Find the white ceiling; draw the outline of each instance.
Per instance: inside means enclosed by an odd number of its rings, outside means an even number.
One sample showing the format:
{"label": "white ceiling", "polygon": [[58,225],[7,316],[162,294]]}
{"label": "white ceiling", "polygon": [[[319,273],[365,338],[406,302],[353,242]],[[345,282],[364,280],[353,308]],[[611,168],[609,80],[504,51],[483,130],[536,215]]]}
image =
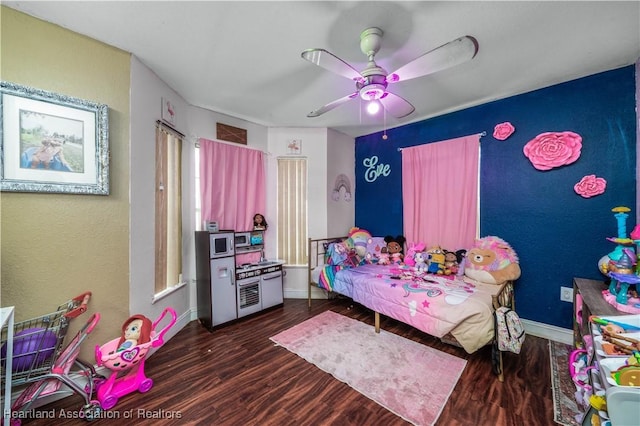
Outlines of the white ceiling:
{"label": "white ceiling", "polygon": [[134,54],[190,104],[267,126],[284,127],[330,127],[354,137],[382,130],[385,124],[383,117],[373,118],[360,113],[360,100],[353,100],[317,118],[306,118],[308,112],[355,91],[354,82],[304,61],[299,54],[306,48],[324,48],[361,71],[366,65],[366,58],[359,48],[361,30],[376,25],[384,31],[382,45],[375,62],[390,72],[428,51],[463,35],[473,35],[479,42],[479,52],[474,59],[456,67],[427,76],[395,84],[390,88],[415,106],[416,112],[402,119],[386,116],[386,127],[390,128],[634,63],[640,58],[640,1],[542,1],[530,2],[440,1],[405,2],[359,1],[234,2],[212,1],[69,1],[2,1],[4,5],[96,39]]}

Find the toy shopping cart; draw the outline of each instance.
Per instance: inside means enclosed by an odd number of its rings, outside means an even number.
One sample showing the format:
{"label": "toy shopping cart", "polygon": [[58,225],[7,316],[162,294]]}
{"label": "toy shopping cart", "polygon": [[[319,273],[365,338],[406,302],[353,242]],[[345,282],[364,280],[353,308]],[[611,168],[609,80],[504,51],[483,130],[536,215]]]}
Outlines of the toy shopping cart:
{"label": "toy shopping cart", "polygon": [[[51,372],[54,364],[59,355],[71,319],[75,318],[86,311],[91,294],[90,292],[86,292],[60,305],[54,312],[38,317],[15,323],[13,330],[13,349],[11,382],[14,387],[37,380],[42,376]],[[0,364],[5,368],[8,348],[7,342],[8,330],[5,326],[1,332]],[[1,381],[4,385],[4,375]]]}
{"label": "toy shopping cart", "polygon": [[[100,314],[94,313],[87,322],[64,349],[54,362],[50,372],[39,377],[37,381],[32,382],[21,393],[12,406],[12,413],[11,426],[21,425],[21,413],[28,413],[33,403],[42,398],[56,394],[69,393],[66,388],[61,388],[63,384],[69,389],[84,399],[84,403],[77,417],[92,420],[98,418],[101,412],[100,403],[96,400],[90,400],[97,386],[104,381],[105,377],[97,374],[92,365],[78,359],[79,352],[81,346],[100,320]],[[75,381],[71,376],[76,376],[80,382]]]}
{"label": "toy shopping cart", "polygon": [[[96,346],[96,359],[99,366],[103,365],[113,372],[108,379],[97,387],[97,397],[103,410],[109,410],[115,406],[119,398],[137,390],[141,393],[149,391],[153,385],[153,380],[147,377],[144,371],[145,357],[150,349],[159,347],[164,344],[164,335],[175,323],[177,318],[176,313],[172,308],[166,308],[158,318],[152,323],[150,341],[119,351],[120,338],[115,339],[101,346]],[[172,316],[167,325],[158,332],[154,331],[167,315]]]}

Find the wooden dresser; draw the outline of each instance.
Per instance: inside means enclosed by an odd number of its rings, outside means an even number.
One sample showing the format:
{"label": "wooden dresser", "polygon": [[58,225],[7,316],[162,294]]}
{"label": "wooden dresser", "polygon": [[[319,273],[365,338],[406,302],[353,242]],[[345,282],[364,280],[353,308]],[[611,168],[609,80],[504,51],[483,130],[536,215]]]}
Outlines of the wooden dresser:
{"label": "wooden dresser", "polygon": [[603,281],[580,278],[573,278],[574,302],[574,307],[578,307],[581,305],[575,301],[579,294],[582,298],[582,302],[580,311],[574,313],[573,323],[574,341],[574,346],[578,348],[583,347],[583,336],[590,334],[589,323],[589,318],[591,315],[604,316],[625,315],[625,313],[618,310],[608,303],[602,296],[602,291],[608,289]]}

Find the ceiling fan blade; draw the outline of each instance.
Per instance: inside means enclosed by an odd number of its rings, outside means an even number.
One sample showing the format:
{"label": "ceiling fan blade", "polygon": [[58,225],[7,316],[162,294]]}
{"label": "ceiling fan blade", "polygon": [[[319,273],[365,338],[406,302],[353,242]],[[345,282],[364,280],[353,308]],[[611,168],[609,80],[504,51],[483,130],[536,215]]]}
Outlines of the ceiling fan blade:
{"label": "ceiling fan blade", "polygon": [[426,53],[405,65],[387,76],[387,83],[403,81],[427,75],[458,65],[474,58],[478,50],[478,42],[474,37],[468,36],[464,36],[459,38],[434,49]]}
{"label": "ceiling fan blade", "polygon": [[347,102],[352,99],[356,98],[358,96],[358,92],[355,92],[344,97],[336,100],[325,105],[320,108],[313,111],[308,114],[307,117],[311,118],[320,116],[321,115]]}
{"label": "ceiling fan blade", "polygon": [[397,118],[401,118],[406,116],[412,113],[415,109],[413,105],[403,98],[390,92],[386,92],[379,100],[380,102],[388,113]]}
{"label": "ceiling fan blade", "polygon": [[359,72],[350,65],[331,53],[323,49],[307,49],[301,53],[302,58],[314,64],[337,74],[348,78],[354,81],[359,81],[363,80]]}

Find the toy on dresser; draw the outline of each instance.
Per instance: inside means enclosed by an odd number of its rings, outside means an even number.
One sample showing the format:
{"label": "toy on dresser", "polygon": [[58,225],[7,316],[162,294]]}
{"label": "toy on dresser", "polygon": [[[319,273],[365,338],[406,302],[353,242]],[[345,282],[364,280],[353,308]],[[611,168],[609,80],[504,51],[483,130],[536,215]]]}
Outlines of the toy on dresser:
{"label": "toy on dresser", "polygon": [[607,376],[607,380],[618,386],[640,386],[640,332],[640,327],[629,323],[633,321],[640,322],[640,317],[621,317],[621,320],[592,316],[589,321],[594,325],[596,332],[601,335],[601,340],[596,340],[596,348],[605,359],[600,361],[600,367],[604,369]]}
{"label": "toy on dresser", "polygon": [[589,351],[590,361],[588,368],[592,370],[590,377],[590,384],[594,391],[589,400],[591,406],[598,411],[591,419],[598,417],[600,424],[613,426],[622,425],[638,425],[638,412],[636,408],[640,405],[640,315],[620,315],[604,316],[590,315],[589,320],[589,326],[593,340],[593,345]]}
{"label": "toy on dresser", "polygon": [[600,259],[598,263],[600,271],[610,279],[609,288],[603,292],[603,296],[607,302],[620,311],[633,314],[640,313],[640,299],[637,289],[637,285],[640,281],[640,269],[636,247],[640,246],[640,225],[636,226],[629,236],[627,235],[626,222],[630,208],[622,206],[611,209],[618,224],[618,236],[606,239],[617,244],[614,250]]}

